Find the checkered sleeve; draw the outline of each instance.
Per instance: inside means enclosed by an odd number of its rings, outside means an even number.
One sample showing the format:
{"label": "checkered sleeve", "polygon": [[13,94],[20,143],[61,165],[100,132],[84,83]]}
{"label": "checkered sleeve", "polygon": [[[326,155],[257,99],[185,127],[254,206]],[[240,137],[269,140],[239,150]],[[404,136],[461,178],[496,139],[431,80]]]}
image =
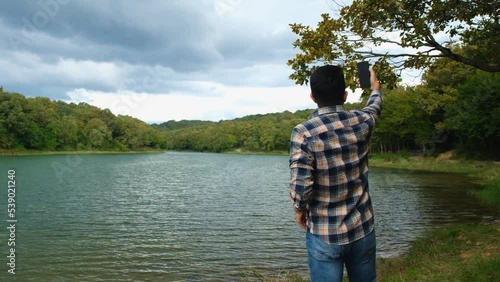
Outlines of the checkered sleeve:
{"label": "checkered sleeve", "polygon": [[313,175],[314,165],[313,167],[314,158],[308,146],[307,141],[300,129],[296,127],[292,132],[290,144],[290,167],[291,171],[290,194],[290,199],[293,204],[296,211],[302,211],[307,210],[307,205],[312,197]]}
{"label": "checkered sleeve", "polygon": [[364,112],[370,114],[373,118],[377,119],[381,112],[382,108],[382,94],[380,90],[373,90],[371,96],[370,96],[368,101],[366,107],[361,110]]}

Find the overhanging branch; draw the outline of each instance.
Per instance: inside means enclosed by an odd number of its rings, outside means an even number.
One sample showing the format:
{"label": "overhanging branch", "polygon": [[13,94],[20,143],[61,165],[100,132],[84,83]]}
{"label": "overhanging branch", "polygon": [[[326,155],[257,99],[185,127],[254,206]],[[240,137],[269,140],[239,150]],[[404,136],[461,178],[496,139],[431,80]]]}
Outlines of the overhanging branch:
{"label": "overhanging branch", "polygon": [[[357,53],[364,55],[369,55],[370,58],[381,57],[397,58],[398,57],[423,57],[432,58],[447,57],[441,54],[432,55],[426,54],[415,54],[403,53],[399,54],[381,53],[377,53],[370,51],[357,51]],[[433,51],[431,50],[423,52],[426,53]]]}
{"label": "overhanging branch", "polygon": [[446,57],[451,59],[474,67],[488,72],[500,72],[500,66],[496,65],[491,65],[484,63],[476,61],[453,52],[451,49],[445,47],[438,43],[432,35],[426,36],[426,40],[429,45],[442,53],[442,57]]}

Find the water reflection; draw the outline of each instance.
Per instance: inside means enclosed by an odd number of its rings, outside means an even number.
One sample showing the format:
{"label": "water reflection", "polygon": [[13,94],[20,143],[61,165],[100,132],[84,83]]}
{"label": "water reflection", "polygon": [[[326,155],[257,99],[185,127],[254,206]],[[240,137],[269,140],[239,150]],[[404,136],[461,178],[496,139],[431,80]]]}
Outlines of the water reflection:
{"label": "water reflection", "polygon": [[468,178],[460,174],[420,172],[392,169],[371,168],[370,175],[371,193],[374,203],[379,248],[379,255],[383,257],[391,257],[399,255],[409,248],[409,243],[427,229],[456,223],[479,222],[486,215],[492,215],[492,211],[481,205],[476,198],[471,196],[469,190],[480,188]]}
{"label": "water reflection", "polygon": [[389,257],[396,256],[408,248],[408,243],[425,228],[424,220],[421,213],[417,191],[418,185],[417,181],[405,172],[377,169],[373,169],[369,172],[370,190],[372,199],[374,204],[374,208],[378,240],[378,254],[382,257]]}

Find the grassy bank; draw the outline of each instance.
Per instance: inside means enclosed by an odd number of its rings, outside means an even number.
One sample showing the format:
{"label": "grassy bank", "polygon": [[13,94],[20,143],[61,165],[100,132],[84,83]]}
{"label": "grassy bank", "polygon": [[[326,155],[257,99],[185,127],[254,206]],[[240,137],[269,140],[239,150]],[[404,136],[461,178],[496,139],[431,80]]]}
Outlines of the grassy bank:
{"label": "grassy bank", "polygon": [[480,224],[470,224],[435,230],[414,242],[408,254],[405,257],[383,260],[378,263],[377,274],[379,281],[451,281],[470,281],[481,282],[500,281],[500,223],[482,223]]}
{"label": "grassy bank", "polygon": [[163,150],[149,150],[127,151],[95,151],[91,150],[81,151],[54,151],[32,150],[0,150],[0,156],[20,156],[43,155],[80,155],[103,154],[142,154],[159,153],[163,153]]}

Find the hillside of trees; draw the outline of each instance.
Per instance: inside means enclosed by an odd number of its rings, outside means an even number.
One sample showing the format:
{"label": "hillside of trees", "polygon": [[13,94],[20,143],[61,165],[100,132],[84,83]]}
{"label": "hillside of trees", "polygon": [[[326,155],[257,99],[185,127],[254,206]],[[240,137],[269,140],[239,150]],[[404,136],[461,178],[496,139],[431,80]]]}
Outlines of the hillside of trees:
{"label": "hillside of trees", "polygon": [[[27,98],[20,94],[4,92],[0,87],[0,149],[27,149],[57,151],[76,150],[103,150],[126,151],[152,149],[220,152],[240,150],[254,152],[288,151],[290,134],[293,127],[307,118],[314,109],[259,115],[252,115],[241,118],[216,122],[206,121],[172,121],[150,125],[129,116],[116,116],[107,109],[100,109],[85,103],[76,104],[50,100],[42,97]],[[477,158],[500,159],[500,73],[488,73],[444,58],[437,60],[423,75],[423,84],[412,87],[398,87],[392,90],[384,90],[384,100],[383,111],[372,139],[371,152],[400,152],[430,155],[452,150],[467,156]],[[360,109],[364,102],[357,104],[347,104],[346,109]]]}
{"label": "hillside of trees", "polygon": [[29,98],[17,93],[6,93],[0,86],[0,149],[23,149],[57,151],[90,150],[111,150],[122,151],[165,148],[165,142],[161,133],[144,122],[129,116],[116,116],[107,109],[103,110],[85,103],[74,104],[51,100],[43,97]]}

